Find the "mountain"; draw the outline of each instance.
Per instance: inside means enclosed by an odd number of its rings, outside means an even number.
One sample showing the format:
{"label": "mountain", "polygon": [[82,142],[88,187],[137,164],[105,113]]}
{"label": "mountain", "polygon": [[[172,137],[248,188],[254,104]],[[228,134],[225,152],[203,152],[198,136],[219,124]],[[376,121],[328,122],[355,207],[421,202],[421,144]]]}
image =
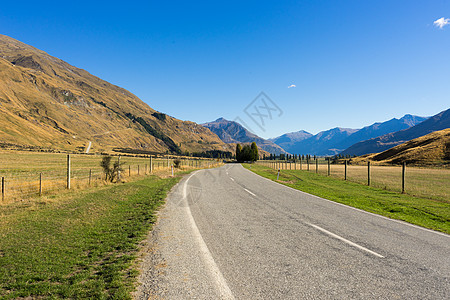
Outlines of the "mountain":
{"label": "mountain", "polygon": [[220,118],[214,121],[202,124],[202,125],[210,130],[218,136],[223,142],[228,143],[248,143],[255,142],[258,147],[270,153],[275,154],[286,153],[286,151],[282,148],[271,141],[262,138],[250,132],[237,122],[227,120],[223,118]]}
{"label": "mountain", "polygon": [[308,138],[313,136],[312,134],[303,130],[302,130],[295,132],[287,133],[275,138],[269,139],[271,141],[278,145],[284,149],[289,149],[297,143]]}
{"label": "mountain", "polygon": [[161,152],[169,151],[175,153],[182,151],[230,150],[230,146],[225,144],[207,128],[192,122],[182,121],[155,110],[150,107],[130,92],[107,82],[46,53],[9,37],[0,34],[0,147],[11,144],[25,147],[34,146],[53,149],[77,150],[82,151],[90,141],[94,151],[107,151],[119,147]]}
{"label": "mountain", "polygon": [[365,161],[368,159],[383,163],[388,163],[399,164],[405,162],[408,164],[435,164],[450,163],[450,128],[433,132],[421,137],[409,141],[377,154],[366,155],[351,159],[358,161],[358,160]]}
{"label": "mountain", "polygon": [[432,132],[450,128],[450,109],[448,109],[410,128],[395,132],[383,135],[379,137],[357,143],[353,145],[341,153],[344,155],[363,155],[365,154],[382,152],[386,150],[411,140],[428,134]]}
{"label": "mountain", "polygon": [[333,155],[340,151],[336,149],[336,145],[342,142],[352,134],[357,131],[357,129],[343,128],[337,127],[326,131],[323,131],[306,139],[304,139],[292,145],[291,147],[287,148],[289,152],[294,153],[301,154],[324,155]]}
{"label": "mountain", "polygon": [[[417,124],[425,120],[426,118],[407,114],[399,119],[394,118],[385,122],[374,123],[361,129],[356,129],[336,128],[321,132],[316,135],[307,137],[307,134],[300,134],[300,138],[296,141],[288,138],[288,134],[287,134],[271,140],[281,146],[286,150],[292,153],[324,155],[334,155],[344,150],[354,144],[359,142],[393,132],[408,128]],[[306,133],[303,131],[299,131],[299,133]]]}

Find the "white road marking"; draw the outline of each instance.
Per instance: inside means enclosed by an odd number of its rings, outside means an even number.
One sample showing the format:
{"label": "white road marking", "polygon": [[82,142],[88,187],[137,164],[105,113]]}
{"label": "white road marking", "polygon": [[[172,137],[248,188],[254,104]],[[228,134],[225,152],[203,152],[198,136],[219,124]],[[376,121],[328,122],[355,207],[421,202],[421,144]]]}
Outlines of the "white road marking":
{"label": "white road marking", "polygon": [[366,252],[380,258],[385,258],[384,256],[377,253],[346,239],[327,230],[322,228],[322,227],[309,223],[305,223],[308,225],[332,237],[339,240],[344,242],[350,245]]}
{"label": "white road marking", "polygon": [[231,180],[234,181],[236,181],[234,179],[230,177]]}
{"label": "white road marking", "polygon": [[[210,272],[211,277],[216,285],[222,299],[235,299],[226,281],[217,265],[214,260],[206,244],[201,235],[193,217],[190,209],[189,205],[186,205],[186,212],[192,227],[193,233],[200,247],[200,252],[202,253],[205,263],[208,268]],[[187,203],[187,184],[189,180],[196,172],[190,175],[184,183],[183,188],[183,199],[185,199]]]}
{"label": "white road marking", "polygon": [[281,186],[303,194],[307,194],[308,195],[324,201],[330,202],[330,203],[341,206],[361,212],[367,214],[388,220],[394,222],[412,227],[418,229],[436,234],[450,238],[450,235],[447,234],[442,232],[436,231],[416,225],[403,221],[395,219],[393,219],[380,215],[363,210],[330,200],[311,194],[296,189],[285,185],[280,183],[264,177],[244,168],[245,170],[266,180]]}
{"label": "white road marking", "polygon": [[257,196],[252,192],[245,188],[244,189],[245,191],[255,197]]}

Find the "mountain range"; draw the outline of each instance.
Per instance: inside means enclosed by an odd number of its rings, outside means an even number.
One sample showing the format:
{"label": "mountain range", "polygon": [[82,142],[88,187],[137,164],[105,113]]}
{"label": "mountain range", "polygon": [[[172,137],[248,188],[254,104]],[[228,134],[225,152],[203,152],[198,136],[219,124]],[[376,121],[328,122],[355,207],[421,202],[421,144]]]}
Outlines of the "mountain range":
{"label": "mountain range", "polygon": [[231,144],[232,143],[248,143],[255,142],[259,148],[271,153],[279,154],[287,152],[279,146],[271,141],[262,138],[250,132],[241,125],[234,121],[230,121],[223,118],[218,118],[217,120],[210,122],[202,124],[202,125],[210,130],[218,136],[223,142]]}
{"label": "mountain range", "polygon": [[193,122],[179,120],[153,109],[129,91],[109,83],[83,70],[73,66],[40,50],[9,37],[0,34],[0,145],[16,145],[22,147],[34,146],[50,149],[82,150],[90,143],[95,151],[107,151],[119,147],[161,152],[181,153],[186,151],[197,152],[208,150],[232,150],[230,146],[223,142],[207,128]]}
{"label": "mountain range", "polygon": [[406,129],[390,133],[374,138],[356,143],[341,153],[344,155],[362,155],[370,153],[375,153],[382,152],[396,146],[411,140],[415,139],[433,132],[445,129],[450,127],[450,108],[437,114],[416,125]]}
{"label": "mountain range", "polygon": [[302,154],[327,155],[334,155],[339,153],[356,143],[390,133],[409,128],[427,119],[426,118],[407,114],[399,119],[394,118],[384,122],[378,122],[360,129],[342,128],[338,127],[313,135],[304,131],[285,134],[269,140],[274,142],[283,148],[288,152]]}

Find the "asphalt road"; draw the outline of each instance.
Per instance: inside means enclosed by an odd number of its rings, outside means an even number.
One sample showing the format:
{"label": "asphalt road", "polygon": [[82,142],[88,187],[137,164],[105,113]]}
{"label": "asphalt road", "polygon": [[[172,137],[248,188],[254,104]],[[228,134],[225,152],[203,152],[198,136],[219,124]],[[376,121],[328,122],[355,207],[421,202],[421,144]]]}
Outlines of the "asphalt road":
{"label": "asphalt road", "polygon": [[182,180],[169,195],[166,206],[160,213],[159,220],[149,240],[149,247],[142,266],[141,284],[135,297],[141,299],[413,299],[450,299],[450,236],[372,214],[291,189],[256,175],[239,165],[227,165],[220,168],[195,172]]}

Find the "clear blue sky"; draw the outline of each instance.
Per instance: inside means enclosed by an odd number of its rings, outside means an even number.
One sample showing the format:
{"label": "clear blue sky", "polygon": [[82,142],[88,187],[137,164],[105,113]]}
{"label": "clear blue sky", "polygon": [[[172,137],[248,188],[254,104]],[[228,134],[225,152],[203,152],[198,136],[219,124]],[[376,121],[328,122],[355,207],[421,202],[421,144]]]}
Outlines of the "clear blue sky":
{"label": "clear blue sky", "polygon": [[[384,121],[407,113],[425,116],[433,115],[450,107],[450,23],[450,0],[428,0],[312,1],[26,1],[2,3],[0,11],[0,32],[43,50],[112,83],[128,89],[155,109],[181,119],[200,123],[210,121],[222,116],[232,120],[239,116],[258,134],[266,138],[301,129],[314,133],[338,126],[342,127],[359,128],[377,121]],[[277,114],[260,129],[245,115],[244,109],[261,91],[265,92],[283,112],[281,116]],[[433,23],[440,18],[441,29]]]}

